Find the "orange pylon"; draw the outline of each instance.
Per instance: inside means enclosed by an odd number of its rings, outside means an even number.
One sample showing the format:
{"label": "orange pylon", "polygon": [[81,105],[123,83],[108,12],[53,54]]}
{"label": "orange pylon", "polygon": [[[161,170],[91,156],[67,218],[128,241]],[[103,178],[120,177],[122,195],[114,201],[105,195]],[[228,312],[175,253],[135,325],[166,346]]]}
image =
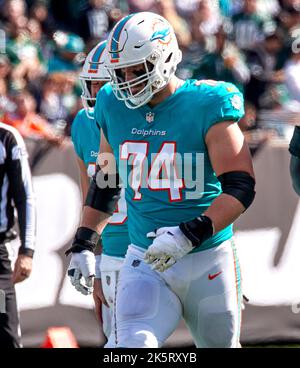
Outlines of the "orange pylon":
{"label": "orange pylon", "polygon": [[41,348],[77,348],[79,347],[75,338],[70,328],[68,327],[50,327],[47,331],[46,338],[42,345],[41,344]]}

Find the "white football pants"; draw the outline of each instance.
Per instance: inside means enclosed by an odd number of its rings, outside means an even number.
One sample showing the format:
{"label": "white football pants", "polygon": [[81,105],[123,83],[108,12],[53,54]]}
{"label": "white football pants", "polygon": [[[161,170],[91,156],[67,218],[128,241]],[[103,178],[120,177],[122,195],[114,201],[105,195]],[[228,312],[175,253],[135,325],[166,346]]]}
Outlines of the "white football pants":
{"label": "white football pants", "polygon": [[[102,304],[102,311],[103,333],[108,339],[112,330],[112,326],[114,322],[114,318],[113,318],[115,306],[116,306],[115,300],[117,287],[117,282],[120,270],[124,262],[124,258],[113,257],[102,254],[100,267],[101,269],[101,282],[104,296],[109,305],[109,308]],[[109,347],[114,347],[113,345]]]}
{"label": "white football pants", "polygon": [[144,250],[133,245],[129,246],[122,269],[119,274],[114,321],[112,330],[107,347],[142,348],[159,348],[175,330],[182,316],[192,335],[197,347],[239,347],[241,315],[241,304],[242,300],[240,268],[235,247],[231,239],[214,248],[185,256],[163,273],[151,270],[150,266],[143,261]]}

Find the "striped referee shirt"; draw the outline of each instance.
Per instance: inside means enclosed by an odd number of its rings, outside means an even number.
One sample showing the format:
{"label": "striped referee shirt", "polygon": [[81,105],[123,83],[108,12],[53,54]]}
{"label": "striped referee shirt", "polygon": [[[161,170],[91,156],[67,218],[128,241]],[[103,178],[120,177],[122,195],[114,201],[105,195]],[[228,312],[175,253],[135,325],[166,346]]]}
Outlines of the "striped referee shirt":
{"label": "striped referee shirt", "polygon": [[35,200],[32,187],[31,174],[28,161],[28,155],[24,141],[19,132],[15,128],[0,122],[0,235],[4,236],[5,233],[13,227],[15,222],[14,209],[16,208],[17,212],[21,245],[19,249],[19,254],[24,254],[32,257],[34,252],[35,242],[36,223],[35,204]]}

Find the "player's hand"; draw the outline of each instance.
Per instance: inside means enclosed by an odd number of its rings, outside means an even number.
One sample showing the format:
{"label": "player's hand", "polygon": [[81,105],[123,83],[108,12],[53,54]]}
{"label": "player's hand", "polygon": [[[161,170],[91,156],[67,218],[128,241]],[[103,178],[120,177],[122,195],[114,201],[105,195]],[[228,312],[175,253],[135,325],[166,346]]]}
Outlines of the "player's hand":
{"label": "player's hand", "polygon": [[13,283],[15,284],[23,281],[29,277],[31,273],[32,269],[32,258],[23,254],[20,254],[17,258],[16,262],[15,263],[13,274]]}
{"label": "player's hand", "polygon": [[182,232],[177,225],[173,227],[166,227],[160,228],[153,232],[148,233],[147,236],[149,238],[155,238],[153,242],[145,253],[144,258],[145,262],[151,265],[151,269],[161,272],[165,271],[167,269],[177,262],[177,260],[181,258],[190,252],[193,248],[192,243]]}
{"label": "player's hand", "polygon": [[72,253],[70,264],[68,268],[68,275],[72,284],[75,288],[78,291],[85,295],[89,295],[92,294],[95,274],[95,257],[94,253],[88,250],[84,250],[79,253]]}

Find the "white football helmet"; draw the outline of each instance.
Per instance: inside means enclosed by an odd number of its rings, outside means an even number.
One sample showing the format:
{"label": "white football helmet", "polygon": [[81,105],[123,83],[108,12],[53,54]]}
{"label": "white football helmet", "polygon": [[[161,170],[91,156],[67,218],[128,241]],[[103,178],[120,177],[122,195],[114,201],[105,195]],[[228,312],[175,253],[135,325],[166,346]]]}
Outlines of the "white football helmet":
{"label": "white football helmet", "polygon": [[102,41],[95,46],[89,53],[86,58],[81,72],[79,76],[82,86],[82,93],[81,97],[83,105],[88,116],[91,118],[93,113],[96,100],[96,98],[92,96],[91,89],[91,81],[99,81],[110,82],[110,76],[104,64],[104,62],[106,55],[106,47],[107,41]]}
{"label": "white football helmet", "polygon": [[[166,86],[175,72],[178,64],[182,58],[182,54],[178,46],[176,36],[172,27],[168,21],[161,16],[157,14],[149,12],[141,12],[126,16],[117,23],[109,35],[107,42],[107,50],[108,52],[105,64],[111,77],[111,84],[115,95],[117,99],[124,101],[127,107],[133,109],[137,108],[145,104],[151,100],[152,96]],[[124,77],[124,68],[134,66],[139,64],[143,65],[142,71],[134,73],[136,77],[127,82]]]}

